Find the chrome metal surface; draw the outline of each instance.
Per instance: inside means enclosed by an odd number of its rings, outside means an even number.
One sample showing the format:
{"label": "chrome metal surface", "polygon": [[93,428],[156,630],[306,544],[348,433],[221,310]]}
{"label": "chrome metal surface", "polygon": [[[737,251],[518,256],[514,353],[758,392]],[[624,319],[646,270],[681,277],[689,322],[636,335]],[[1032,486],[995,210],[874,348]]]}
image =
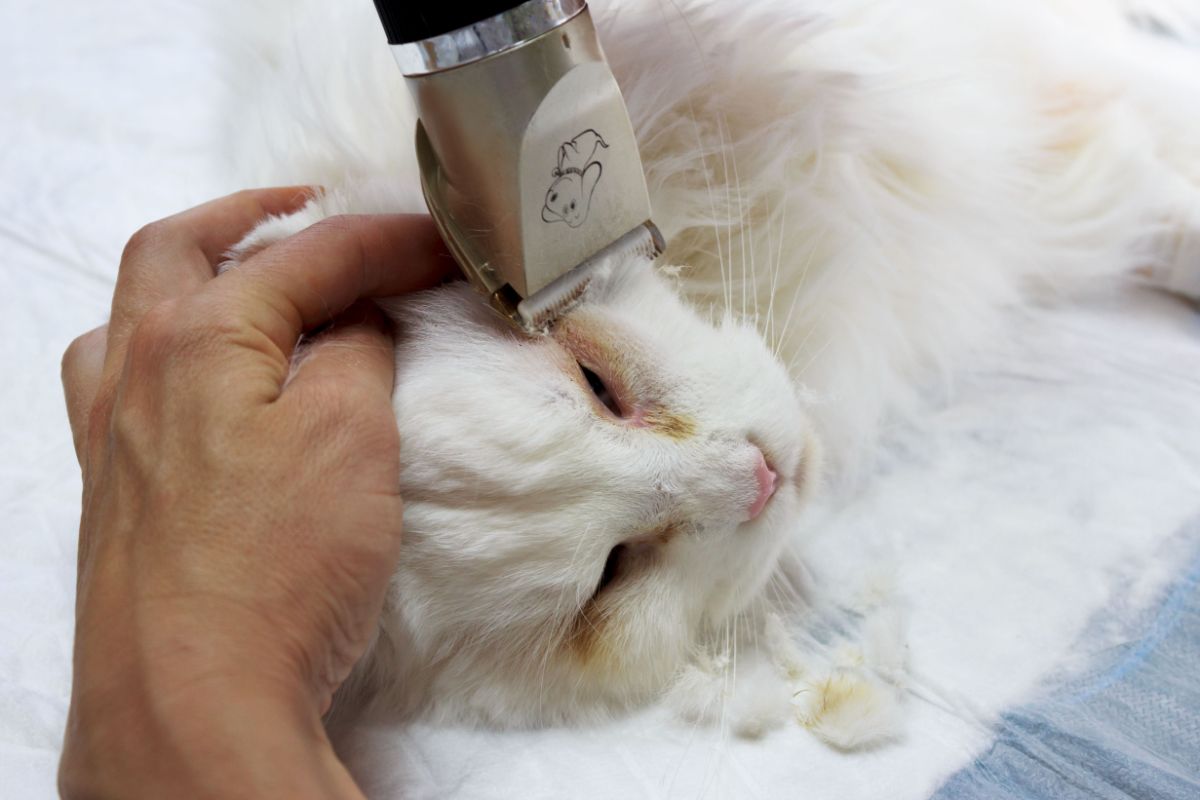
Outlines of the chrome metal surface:
{"label": "chrome metal surface", "polygon": [[568,21],[528,42],[456,68],[407,78],[418,112],[417,151],[425,197],[445,239],[469,278],[512,318],[520,303],[619,241],[651,218],[650,205],[636,140],[618,87],[603,55],[586,7]]}
{"label": "chrome metal surface", "polygon": [[[583,298],[596,274],[604,268],[606,262],[614,259],[639,258],[654,261],[665,249],[665,242],[660,232],[651,220],[647,221],[608,246],[517,305],[514,321],[529,333],[544,333],[554,321],[574,308]],[[512,317],[512,313],[506,308],[499,309]]]}
{"label": "chrome metal surface", "polygon": [[514,8],[463,28],[415,42],[392,45],[393,54],[405,76],[417,76],[468,64],[518,46],[562,25],[586,9],[586,0],[529,0]]}

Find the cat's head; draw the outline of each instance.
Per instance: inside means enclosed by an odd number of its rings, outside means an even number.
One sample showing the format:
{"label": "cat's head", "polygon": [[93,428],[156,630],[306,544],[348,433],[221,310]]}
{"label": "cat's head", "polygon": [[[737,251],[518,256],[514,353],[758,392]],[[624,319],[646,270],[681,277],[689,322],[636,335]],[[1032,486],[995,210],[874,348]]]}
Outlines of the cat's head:
{"label": "cat's head", "polygon": [[592,194],[602,169],[598,162],[593,162],[584,169],[558,175],[547,191],[542,212],[542,219],[546,222],[562,221],[572,228],[581,226],[588,216]]}
{"label": "cat's head", "polygon": [[402,440],[402,489],[405,505],[404,545],[373,666],[374,683],[399,682],[391,702],[412,707],[418,697],[436,714],[516,725],[565,719],[642,700],[663,687],[705,637],[720,632],[759,595],[796,520],[816,464],[815,447],[794,385],[753,328],[730,321],[714,327],[688,308],[647,262],[629,263],[545,338],[526,337],[513,331],[464,284],[399,299],[389,308],[398,324],[395,404]]}

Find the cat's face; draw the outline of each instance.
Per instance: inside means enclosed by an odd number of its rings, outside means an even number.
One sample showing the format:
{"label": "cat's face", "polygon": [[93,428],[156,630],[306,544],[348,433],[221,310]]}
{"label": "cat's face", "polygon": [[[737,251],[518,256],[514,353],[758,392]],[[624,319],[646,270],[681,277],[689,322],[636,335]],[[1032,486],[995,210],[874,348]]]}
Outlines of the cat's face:
{"label": "cat's face", "polygon": [[588,216],[592,194],[601,171],[601,164],[593,163],[580,173],[571,173],[562,175],[555,180],[547,192],[542,212],[542,219],[547,222],[562,221],[572,228],[581,226]]}
{"label": "cat's face", "polygon": [[756,598],[779,556],[784,538],[795,526],[804,490],[812,481],[816,453],[795,388],[755,331],[732,323],[716,328],[699,318],[645,262],[623,267],[608,285],[541,339],[517,335],[463,284],[396,301],[392,310],[398,322],[396,410],[402,438],[402,492],[406,503],[403,553],[385,619],[376,676],[396,669],[407,693],[419,692],[439,714],[517,724],[566,719],[643,699],[663,687],[704,637],[718,634]]}

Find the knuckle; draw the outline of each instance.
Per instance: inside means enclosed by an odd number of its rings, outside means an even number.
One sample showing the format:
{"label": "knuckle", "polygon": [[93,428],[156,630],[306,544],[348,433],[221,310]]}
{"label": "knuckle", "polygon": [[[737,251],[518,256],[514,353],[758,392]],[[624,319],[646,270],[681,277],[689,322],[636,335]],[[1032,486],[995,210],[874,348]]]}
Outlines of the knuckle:
{"label": "knuckle", "polygon": [[128,358],[138,369],[144,369],[162,361],[169,355],[185,355],[187,363],[208,359],[222,352],[228,353],[252,343],[258,344],[261,337],[251,336],[253,328],[247,324],[245,316],[234,304],[199,298],[173,298],[158,303],[145,314],[133,329],[128,346]]}
{"label": "knuckle", "polygon": [[72,340],[63,353],[60,365],[61,373],[64,383],[75,373],[76,367],[82,356],[83,351],[91,346],[90,332],[81,335]]}
{"label": "knuckle", "polygon": [[180,318],[178,301],[171,299],[159,303],[146,312],[136,325],[130,337],[128,351],[131,358],[139,358],[145,356],[157,356],[167,351],[177,349],[182,342],[184,327]]}
{"label": "knuckle", "polygon": [[169,223],[165,220],[157,220],[141,227],[132,235],[126,244],[122,256],[122,264],[126,263],[129,259],[145,252],[157,249],[166,238],[170,236]]}
{"label": "knuckle", "polygon": [[97,414],[91,421],[89,431],[90,445],[95,448],[100,447],[107,441],[110,446],[116,446],[131,454],[140,452],[139,448],[146,443],[150,427],[143,409],[143,404],[127,402],[116,403],[103,415]]}
{"label": "knuckle", "polygon": [[174,299],[167,299],[156,304],[149,309],[137,325],[138,332],[157,339],[171,338],[180,326],[180,317],[179,302]]}

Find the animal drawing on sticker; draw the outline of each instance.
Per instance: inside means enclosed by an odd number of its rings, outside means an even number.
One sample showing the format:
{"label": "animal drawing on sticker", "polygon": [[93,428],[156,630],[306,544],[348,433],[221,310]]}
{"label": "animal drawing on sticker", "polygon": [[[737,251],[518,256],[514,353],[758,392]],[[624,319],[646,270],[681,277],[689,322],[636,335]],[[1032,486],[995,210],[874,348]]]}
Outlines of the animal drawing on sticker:
{"label": "animal drawing on sticker", "polygon": [[559,147],[558,162],[552,173],[554,180],[547,192],[542,212],[542,219],[548,223],[562,221],[572,228],[577,228],[587,219],[592,195],[603,171],[602,162],[593,159],[600,148],[608,149],[608,145],[597,131],[587,129]]}

